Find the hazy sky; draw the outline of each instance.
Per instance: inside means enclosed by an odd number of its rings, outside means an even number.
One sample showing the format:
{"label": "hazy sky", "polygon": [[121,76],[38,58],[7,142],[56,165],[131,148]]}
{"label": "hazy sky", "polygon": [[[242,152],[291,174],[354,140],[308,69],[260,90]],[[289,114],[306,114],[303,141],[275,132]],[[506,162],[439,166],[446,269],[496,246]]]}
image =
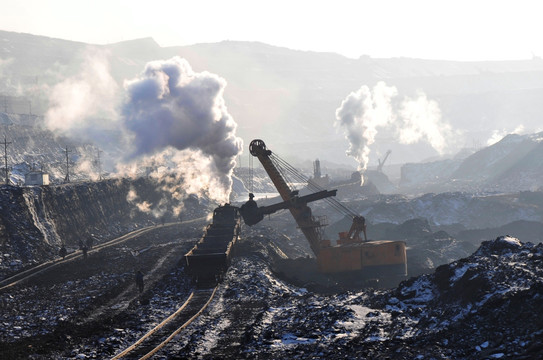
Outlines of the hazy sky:
{"label": "hazy sky", "polygon": [[151,36],[162,46],[186,45],[195,43],[228,40],[258,41],[293,49],[336,52],[354,58],[364,55],[375,57],[393,57],[400,56],[432,59],[475,60],[528,59],[533,55],[543,56],[543,14],[540,1],[516,0],[512,1],[496,0],[335,0],[331,1],[281,0],[268,1],[248,0],[141,1],[101,0],[0,0],[0,30],[22,32],[97,44],[104,44]]}

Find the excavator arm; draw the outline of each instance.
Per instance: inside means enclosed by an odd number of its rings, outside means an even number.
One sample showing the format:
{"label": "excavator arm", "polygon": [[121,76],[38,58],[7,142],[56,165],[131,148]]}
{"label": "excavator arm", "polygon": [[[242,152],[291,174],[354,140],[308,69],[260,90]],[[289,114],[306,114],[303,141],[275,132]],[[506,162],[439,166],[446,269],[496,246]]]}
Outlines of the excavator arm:
{"label": "excavator arm", "polygon": [[[272,152],[266,148],[265,143],[259,139],[251,141],[249,148],[251,155],[256,156],[262,165],[282,198],[284,205],[288,208],[295,220],[298,226],[301,230],[308,241],[311,248],[315,255],[319,255],[321,238],[319,230],[322,226],[319,221],[312,216],[311,211],[307,203],[319,199],[309,200],[313,198],[297,197],[297,192],[292,191],[286,182],[281,173],[272,160]],[[335,196],[335,191],[327,192],[322,198],[331,196]],[[312,194],[307,197],[315,196],[318,197],[319,195]],[[302,202],[299,200],[305,198]]]}
{"label": "excavator arm", "polygon": [[253,199],[254,195],[249,193],[250,200],[240,207],[240,212],[246,225],[252,226],[261,221],[264,217],[266,215],[274,213],[279,210],[288,209],[292,207],[299,207],[306,206],[308,202],[310,202],[322,199],[336,195],[337,190],[324,190],[319,192],[299,197],[296,192],[293,192],[293,197],[286,201],[267,206],[258,207],[256,203]]}

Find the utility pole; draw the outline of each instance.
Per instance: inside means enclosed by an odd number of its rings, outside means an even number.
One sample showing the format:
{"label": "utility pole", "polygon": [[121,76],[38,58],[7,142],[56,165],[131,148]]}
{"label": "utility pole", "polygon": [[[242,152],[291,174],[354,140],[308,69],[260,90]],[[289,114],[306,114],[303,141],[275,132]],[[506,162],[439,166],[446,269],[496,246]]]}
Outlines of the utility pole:
{"label": "utility pole", "polygon": [[98,149],[97,156],[97,163],[98,167],[99,181],[103,180],[101,173],[102,171],[101,167],[100,154],[100,153],[104,152]]}
{"label": "utility pole", "polygon": [[67,145],[65,150],[66,158],[66,175],[64,181],[64,183],[68,183],[70,182],[69,175],[69,156],[68,156],[71,151],[70,149],[69,151]]}
{"label": "utility pole", "polygon": [[5,179],[6,185],[9,185],[9,173],[8,162],[7,149],[7,145],[11,144],[11,142],[7,142],[6,135],[4,135],[4,143],[3,141],[4,148],[5,152],[4,150],[5,169]]}

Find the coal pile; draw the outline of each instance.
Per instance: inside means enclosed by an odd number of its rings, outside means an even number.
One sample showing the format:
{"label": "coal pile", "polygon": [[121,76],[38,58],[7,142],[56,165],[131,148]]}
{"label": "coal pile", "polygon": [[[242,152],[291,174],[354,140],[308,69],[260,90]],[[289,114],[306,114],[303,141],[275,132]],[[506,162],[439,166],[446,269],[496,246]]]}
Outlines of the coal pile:
{"label": "coal pile", "polygon": [[[408,280],[392,291],[376,296],[371,302],[373,306],[389,314],[391,322],[381,330],[388,334],[387,340],[377,344],[367,355],[377,354],[395,357],[401,354],[410,358],[523,358],[530,359],[543,357],[543,318],[539,316],[543,301],[543,244],[522,243],[513,237],[499,237],[495,240],[484,242],[474,254],[468,257],[437,268],[435,273]],[[349,344],[357,351],[368,352],[365,338],[359,336]]]}
{"label": "coal pile", "polygon": [[[543,244],[523,243],[512,237],[500,237],[495,240],[484,242],[478,250],[470,256],[437,268],[435,272],[406,280],[393,290],[378,290],[366,289],[326,295],[315,293],[305,288],[295,286],[274,276],[261,256],[240,257],[235,261],[220,291],[219,299],[208,317],[200,321],[191,351],[197,350],[200,358],[213,358],[217,356],[237,354],[247,358],[272,359],[280,358],[299,359],[311,358],[326,359],[369,358],[414,359],[446,359],[541,358],[543,352],[543,319],[539,316],[543,301]],[[244,336],[229,339],[233,326],[239,326],[239,322],[223,320],[229,317],[233,309],[255,309],[258,316],[252,316]],[[230,340],[237,345],[234,349],[227,346],[215,347],[217,343],[226,344]],[[213,325],[219,316],[224,316],[219,330]],[[178,356],[191,356],[181,351]],[[248,319],[237,319],[242,323]]]}

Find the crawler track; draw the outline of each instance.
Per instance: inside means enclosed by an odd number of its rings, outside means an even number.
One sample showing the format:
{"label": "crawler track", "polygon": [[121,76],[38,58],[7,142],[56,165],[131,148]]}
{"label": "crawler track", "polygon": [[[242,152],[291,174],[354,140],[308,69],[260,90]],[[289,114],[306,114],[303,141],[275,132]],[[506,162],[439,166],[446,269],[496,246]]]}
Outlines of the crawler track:
{"label": "crawler track", "polygon": [[[82,250],[78,250],[69,254],[63,259],[56,259],[48,261],[0,281],[0,292],[11,287],[21,283],[37,275],[47,271],[58,265],[72,261],[83,257]],[[143,234],[153,230],[156,226],[150,226],[136,230],[109,241],[96,245],[91,250],[87,251],[89,255],[98,252],[103,249],[116,245],[135,238]],[[168,223],[163,226],[172,226],[177,225],[180,223]],[[191,222],[201,221],[202,218],[186,221]]]}
{"label": "crawler track", "polygon": [[193,291],[183,305],[171,315],[144,335],[133,344],[111,359],[114,360],[123,358],[132,359],[148,359],[165,346],[203,312],[211,302],[215,295],[217,287],[210,289],[202,289]]}

